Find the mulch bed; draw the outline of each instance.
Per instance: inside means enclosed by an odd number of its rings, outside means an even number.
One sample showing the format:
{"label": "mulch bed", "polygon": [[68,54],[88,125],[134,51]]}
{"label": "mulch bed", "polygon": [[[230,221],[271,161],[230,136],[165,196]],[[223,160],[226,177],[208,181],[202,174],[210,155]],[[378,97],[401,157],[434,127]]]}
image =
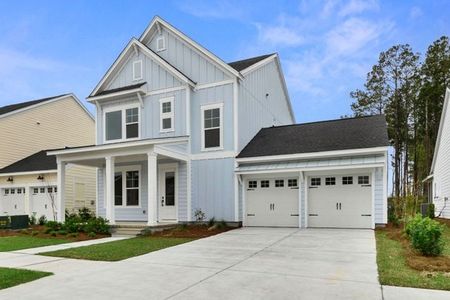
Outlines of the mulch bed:
{"label": "mulch bed", "polygon": [[163,237],[186,238],[203,238],[211,236],[228,231],[234,229],[229,227],[223,228],[216,228],[214,227],[210,228],[206,225],[188,225],[184,226],[180,225],[175,228],[165,230],[152,233],[151,236],[154,237]]}
{"label": "mulch bed", "polygon": [[[405,258],[408,265],[412,268],[419,271],[438,272],[450,272],[450,257],[444,256],[430,257],[424,256],[419,253],[412,248],[409,240],[404,232],[403,226],[398,227],[388,224],[386,227],[377,229],[378,230],[386,232],[386,233],[389,238],[400,242],[405,250]],[[449,225],[450,227],[450,220]]]}
{"label": "mulch bed", "polygon": [[[98,234],[94,237],[89,237],[86,233],[82,232],[78,233],[77,236],[71,236],[70,234],[64,235],[60,234],[56,234],[56,236],[51,236],[53,235],[45,233],[47,227],[39,225],[34,225],[27,229],[15,230],[10,230],[0,229],[0,237],[19,236],[31,236],[41,238],[49,238],[66,239],[72,241],[81,241],[97,239],[108,237],[111,235],[107,235],[103,234]],[[35,232],[35,234],[32,233]]]}

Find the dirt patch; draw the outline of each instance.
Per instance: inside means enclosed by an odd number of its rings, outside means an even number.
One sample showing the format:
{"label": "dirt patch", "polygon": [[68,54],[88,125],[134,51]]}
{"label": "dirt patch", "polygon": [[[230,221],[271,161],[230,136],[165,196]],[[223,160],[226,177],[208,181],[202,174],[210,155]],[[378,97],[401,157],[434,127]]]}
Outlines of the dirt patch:
{"label": "dirt patch", "polygon": [[87,234],[83,232],[77,233],[76,235],[72,234],[56,234],[55,236],[48,233],[45,233],[48,227],[39,225],[34,225],[27,229],[15,230],[0,230],[0,237],[17,236],[31,236],[41,238],[50,238],[65,239],[71,241],[82,241],[89,240],[98,239],[111,236],[109,235],[102,234],[98,234],[94,237],[91,237]]}
{"label": "dirt patch", "polygon": [[188,225],[184,226],[178,226],[174,228],[152,233],[151,236],[154,237],[164,237],[187,238],[202,238],[211,236],[228,231],[234,229],[229,227],[223,228],[213,228],[215,227],[210,228],[206,225]]}
{"label": "dirt patch", "polygon": [[380,231],[384,231],[389,238],[400,242],[403,247],[405,251],[405,259],[408,265],[412,268],[419,271],[428,272],[450,272],[450,257],[446,256],[428,257],[422,255],[416,251],[412,248],[409,240],[404,232],[403,228],[389,225],[384,228],[376,229]]}

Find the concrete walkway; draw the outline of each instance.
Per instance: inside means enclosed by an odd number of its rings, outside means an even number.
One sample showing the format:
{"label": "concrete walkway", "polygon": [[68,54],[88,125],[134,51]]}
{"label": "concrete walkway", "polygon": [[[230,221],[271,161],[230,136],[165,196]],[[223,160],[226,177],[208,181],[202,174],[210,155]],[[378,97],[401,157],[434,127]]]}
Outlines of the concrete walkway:
{"label": "concrete walkway", "polygon": [[[118,262],[98,262],[47,257],[18,253],[0,253],[0,266],[8,266],[55,272],[55,275],[8,289],[0,291],[0,299],[188,299],[368,299],[382,299],[382,289],[378,282],[377,273],[374,232],[369,230],[350,230],[312,229],[304,230],[281,228],[244,228]],[[385,291],[385,299],[433,299],[424,294],[417,298],[409,293],[411,289],[384,287]]]}

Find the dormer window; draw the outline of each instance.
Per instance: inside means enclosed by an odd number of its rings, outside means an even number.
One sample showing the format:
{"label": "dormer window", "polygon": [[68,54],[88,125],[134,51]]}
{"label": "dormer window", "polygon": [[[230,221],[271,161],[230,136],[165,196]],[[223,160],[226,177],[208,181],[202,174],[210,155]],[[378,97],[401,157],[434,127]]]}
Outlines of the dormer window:
{"label": "dormer window", "polygon": [[158,52],[162,51],[166,49],[165,41],[165,37],[161,35],[156,39],[156,48],[157,52]]}
{"label": "dormer window", "polygon": [[135,81],[143,79],[143,75],[142,60],[138,60],[133,62],[133,81]]}
{"label": "dormer window", "polygon": [[105,142],[114,142],[118,141],[131,139],[135,139],[139,137],[139,107],[131,107],[120,109],[113,109],[106,111],[104,115],[105,137]]}

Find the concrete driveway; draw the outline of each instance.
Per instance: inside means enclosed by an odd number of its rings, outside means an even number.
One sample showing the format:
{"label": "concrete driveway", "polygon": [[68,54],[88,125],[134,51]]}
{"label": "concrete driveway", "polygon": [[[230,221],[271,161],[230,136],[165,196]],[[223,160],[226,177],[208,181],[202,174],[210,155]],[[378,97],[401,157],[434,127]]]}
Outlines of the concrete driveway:
{"label": "concrete driveway", "polygon": [[281,228],[243,228],[212,237],[177,246],[115,263],[86,261],[46,257],[17,253],[0,253],[0,266],[20,267],[54,272],[55,275],[12,288],[0,291],[0,299],[174,299],[336,299],[382,299],[381,290],[377,277],[375,244],[373,231],[367,230],[312,229],[304,230]]}

